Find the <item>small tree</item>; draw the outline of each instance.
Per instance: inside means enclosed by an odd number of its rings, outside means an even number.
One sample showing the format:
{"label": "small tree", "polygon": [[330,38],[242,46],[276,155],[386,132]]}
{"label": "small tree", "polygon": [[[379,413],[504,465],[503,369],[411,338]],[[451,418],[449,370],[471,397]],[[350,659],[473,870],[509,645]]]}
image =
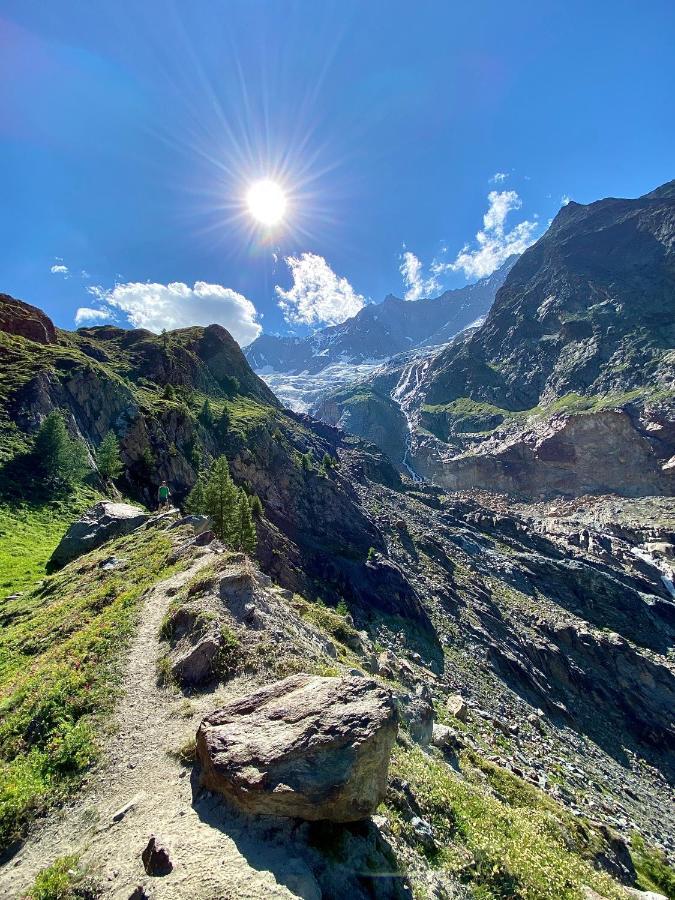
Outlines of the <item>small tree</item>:
{"label": "small tree", "polygon": [[249,503],[251,511],[252,516],[257,519],[262,518],[263,514],[263,506],[259,496],[254,493],[249,499]]}
{"label": "small tree", "polygon": [[209,399],[206,398],[198,416],[199,421],[205,428],[209,429],[213,427],[214,423],[214,414]]}
{"label": "small tree", "polygon": [[109,431],[104,438],[99,447],[96,453],[96,461],[100,476],[104,480],[117,478],[122,472],[124,468],[120,455],[120,449],[119,442],[114,432]]}
{"label": "small tree", "polygon": [[171,401],[175,400],[176,393],[174,387],[169,383],[167,383],[164,388],[163,393],[163,399]]}
{"label": "small tree", "polygon": [[54,410],[43,421],[36,437],[34,447],[34,455],[44,486],[51,491],[71,487],[82,480],[87,470],[87,454],[83,444],[69,437],[62,414]]}
{"label": "small tree", "polygon": [[230,426],[230,416],[228,411],[225,406],[218,420],[217,428],[220,438],[223,440]]}
{"label": "small tree", "polygon": [[245,492],[241,490],[239,498],[239,548],[251,556],[255,553],[257,542],[256,528],[252,517],[249,499]]}
{"label": "small tree", "polygon": [[237,489],[232,481],[227,460],[224,455],[215,460],[212,466],[205,486],[204,499],[204,510],[211,518],[215,534],[227,544],[231,546],[236,544],[239,530]]}
{"label": "small tree", "polygon": [[204,477],[200,475],[188,496],[185,503],[185,508],[188,513],[195,515],[203,515],[206,511],[206,483]]}

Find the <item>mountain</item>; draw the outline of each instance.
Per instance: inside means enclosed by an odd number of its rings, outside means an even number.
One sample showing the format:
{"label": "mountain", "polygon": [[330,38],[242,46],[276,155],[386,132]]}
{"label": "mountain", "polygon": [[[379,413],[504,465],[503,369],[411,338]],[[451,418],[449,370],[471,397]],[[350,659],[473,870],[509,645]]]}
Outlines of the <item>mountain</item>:
{"label": "mountain", "polygon": [[355,316],[340,325],[327,327],[305,338],[279,337],[263,334],[244,350],[250,364],[268,383],[282,400],[293,408],[311,409],[319,394],[338,383],[343,384],[365,375],[377,364],[397,354],[421,347],[431,347],[445,343],[460,331],[487,314],[495,295],[516,260],[515,256],[510,258],[492,275],[464,288],[447,291],[437,298],[406,301],[390,295],[381,303],[366,306]]}
{"label": "mountain", "polygon": [[[624,886],[668,889],[675,822],[669,791],[675,776],[672,549],[675,536],[671,498],[588,497],[539,503],[472,490],[451,496],[445,487],[402,479],[379,450],[329,425],[285,410],[251,368],[229,333],[216,325],[161,334],[105,326],[69,332],[57,329],[39,308],[0,296],[0,796],[0,895],[10,897],[342,897],[402,900],[415,896],[582,897],[589,893],[620,900]],[[116,482],[117,498],[154,507],[158,483],[165,478],[178,504],[211,460],[225,454],[236,485],[260,496],[256,552],[248,555],[220,541],[203,518],[109,503],[94,466],[96,450],[109,430],[120,440],[123,470]],[[33,440],[42,420],[58,409],[72,437],[86,447],[92,467],[85,484],[58,498],[41,491]],[[421,410],[414,405],[438,359],[421,353],[379,375],[406,426]],[[48,574],[45,563],[65,543],[71,561]],[[470,333],[455,340],[455,353],[473,339]]]}
{"label": "mountain", "polygon": [[[675,185],[674,181],[636,200],[610,198],[586,205],[572,202],[562,208],[546,232],[511,268],[483,325],[459,336],[445,348],[400,365],[391,364],[360,384],[324,396],[318,412],[324,419],[377,442],[404,471],[400,448],[403,409],[406,461],[419,475],[454,489],[502,490],[530,497],[610,491],[630,495],[672,493],[674,467],[669,461],[675,452]],[[371,426],[371,412],[377,416],[379,432]]]}

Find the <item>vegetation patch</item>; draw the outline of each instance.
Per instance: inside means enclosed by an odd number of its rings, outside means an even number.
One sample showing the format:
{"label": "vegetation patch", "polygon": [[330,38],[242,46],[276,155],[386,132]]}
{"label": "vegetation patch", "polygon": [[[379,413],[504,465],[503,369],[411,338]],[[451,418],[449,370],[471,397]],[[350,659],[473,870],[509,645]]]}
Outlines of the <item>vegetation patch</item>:
{"label": "vegetation patch", "polygon": [[[443,868],[473,888],[474,897],[485,899],[515,897],[531,900],[582,899],[584,885],[594,888],[604,897],[619,900],[624,894],[609,876],[594,869],[586,857],[595,838],[581,823],[572,827],[571,816],[556,804],[525,784],[518,786],[507,781],[515,776],[489,771],[487,783],[479,778],[475,760],[465,755],[462,759],[462,775],[457,775],[445,763],[428,757],[417,747],[406,748],[396,745],[389,774],[408,782],[424,817],[432,824],[438,850],[428,854],[432,865]],[[414,833],[399,809],[386,807],[394,833],[414,843]],[[498,796],[490,785],[491,778],[507,792]],[[580,837],[580,829],[588,833]]]}
{"label": "vegetation patch", "polygon": [[59,858],[50,866],[39,872],[28,895],[29,900],[92,900],[99,896],[99,892],[93,882],[78,868],[79,859],[75,854]]}
{"label": "vegetation patch", "polygon": [[656,849],[647,846],[643,838],[638,834],[634,834],[631,839],[631,855],[638,877],[637,884],[640,889],[663,894],[671,900],[675,900],[675,870],[669,866],[663,853]]}
{"label": "vegetation patch", "polygon": [[[124,537],[91,553],[43,581],[39,587],[15,600],[0,602],[0,818],[0,848],[4,848],[22,836],[31,817],[76,788],[99,752],[98,738],[102,717],[112,708],[117,686],[115,663],[133,628],[138,602],[147,588],[181,568],[179,564],[170,564],[174,545],[166,532],[145,532]],[[126,562],[119,568],[104,574],[99,567],[102,561],[114,553]]]}

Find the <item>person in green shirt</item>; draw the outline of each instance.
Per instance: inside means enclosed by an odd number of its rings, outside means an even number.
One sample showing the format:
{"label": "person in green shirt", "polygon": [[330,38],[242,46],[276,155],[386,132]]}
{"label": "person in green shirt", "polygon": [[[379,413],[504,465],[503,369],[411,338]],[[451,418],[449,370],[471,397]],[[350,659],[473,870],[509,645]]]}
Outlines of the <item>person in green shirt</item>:
{"label": "person in green shirt", "polygon": [[169,488],[166,481],[162,481],[159,487],[158,492],[158,500],[159,510],[163,509],[168,508],[169,504],[170,493]]}

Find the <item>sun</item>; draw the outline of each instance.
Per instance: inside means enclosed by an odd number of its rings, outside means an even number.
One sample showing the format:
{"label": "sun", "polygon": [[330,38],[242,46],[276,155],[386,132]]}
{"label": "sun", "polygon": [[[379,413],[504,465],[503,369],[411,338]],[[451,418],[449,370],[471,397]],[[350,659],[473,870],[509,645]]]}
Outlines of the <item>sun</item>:
{"label": "sun", "polygon": [[280,185],[270,179],[265,179],[253,183],[246,194],[246,201],[250,214],[260,223],[267,226],[272,226],[279,223],[282,219],[286,210],[287,202],[285,194]]}

